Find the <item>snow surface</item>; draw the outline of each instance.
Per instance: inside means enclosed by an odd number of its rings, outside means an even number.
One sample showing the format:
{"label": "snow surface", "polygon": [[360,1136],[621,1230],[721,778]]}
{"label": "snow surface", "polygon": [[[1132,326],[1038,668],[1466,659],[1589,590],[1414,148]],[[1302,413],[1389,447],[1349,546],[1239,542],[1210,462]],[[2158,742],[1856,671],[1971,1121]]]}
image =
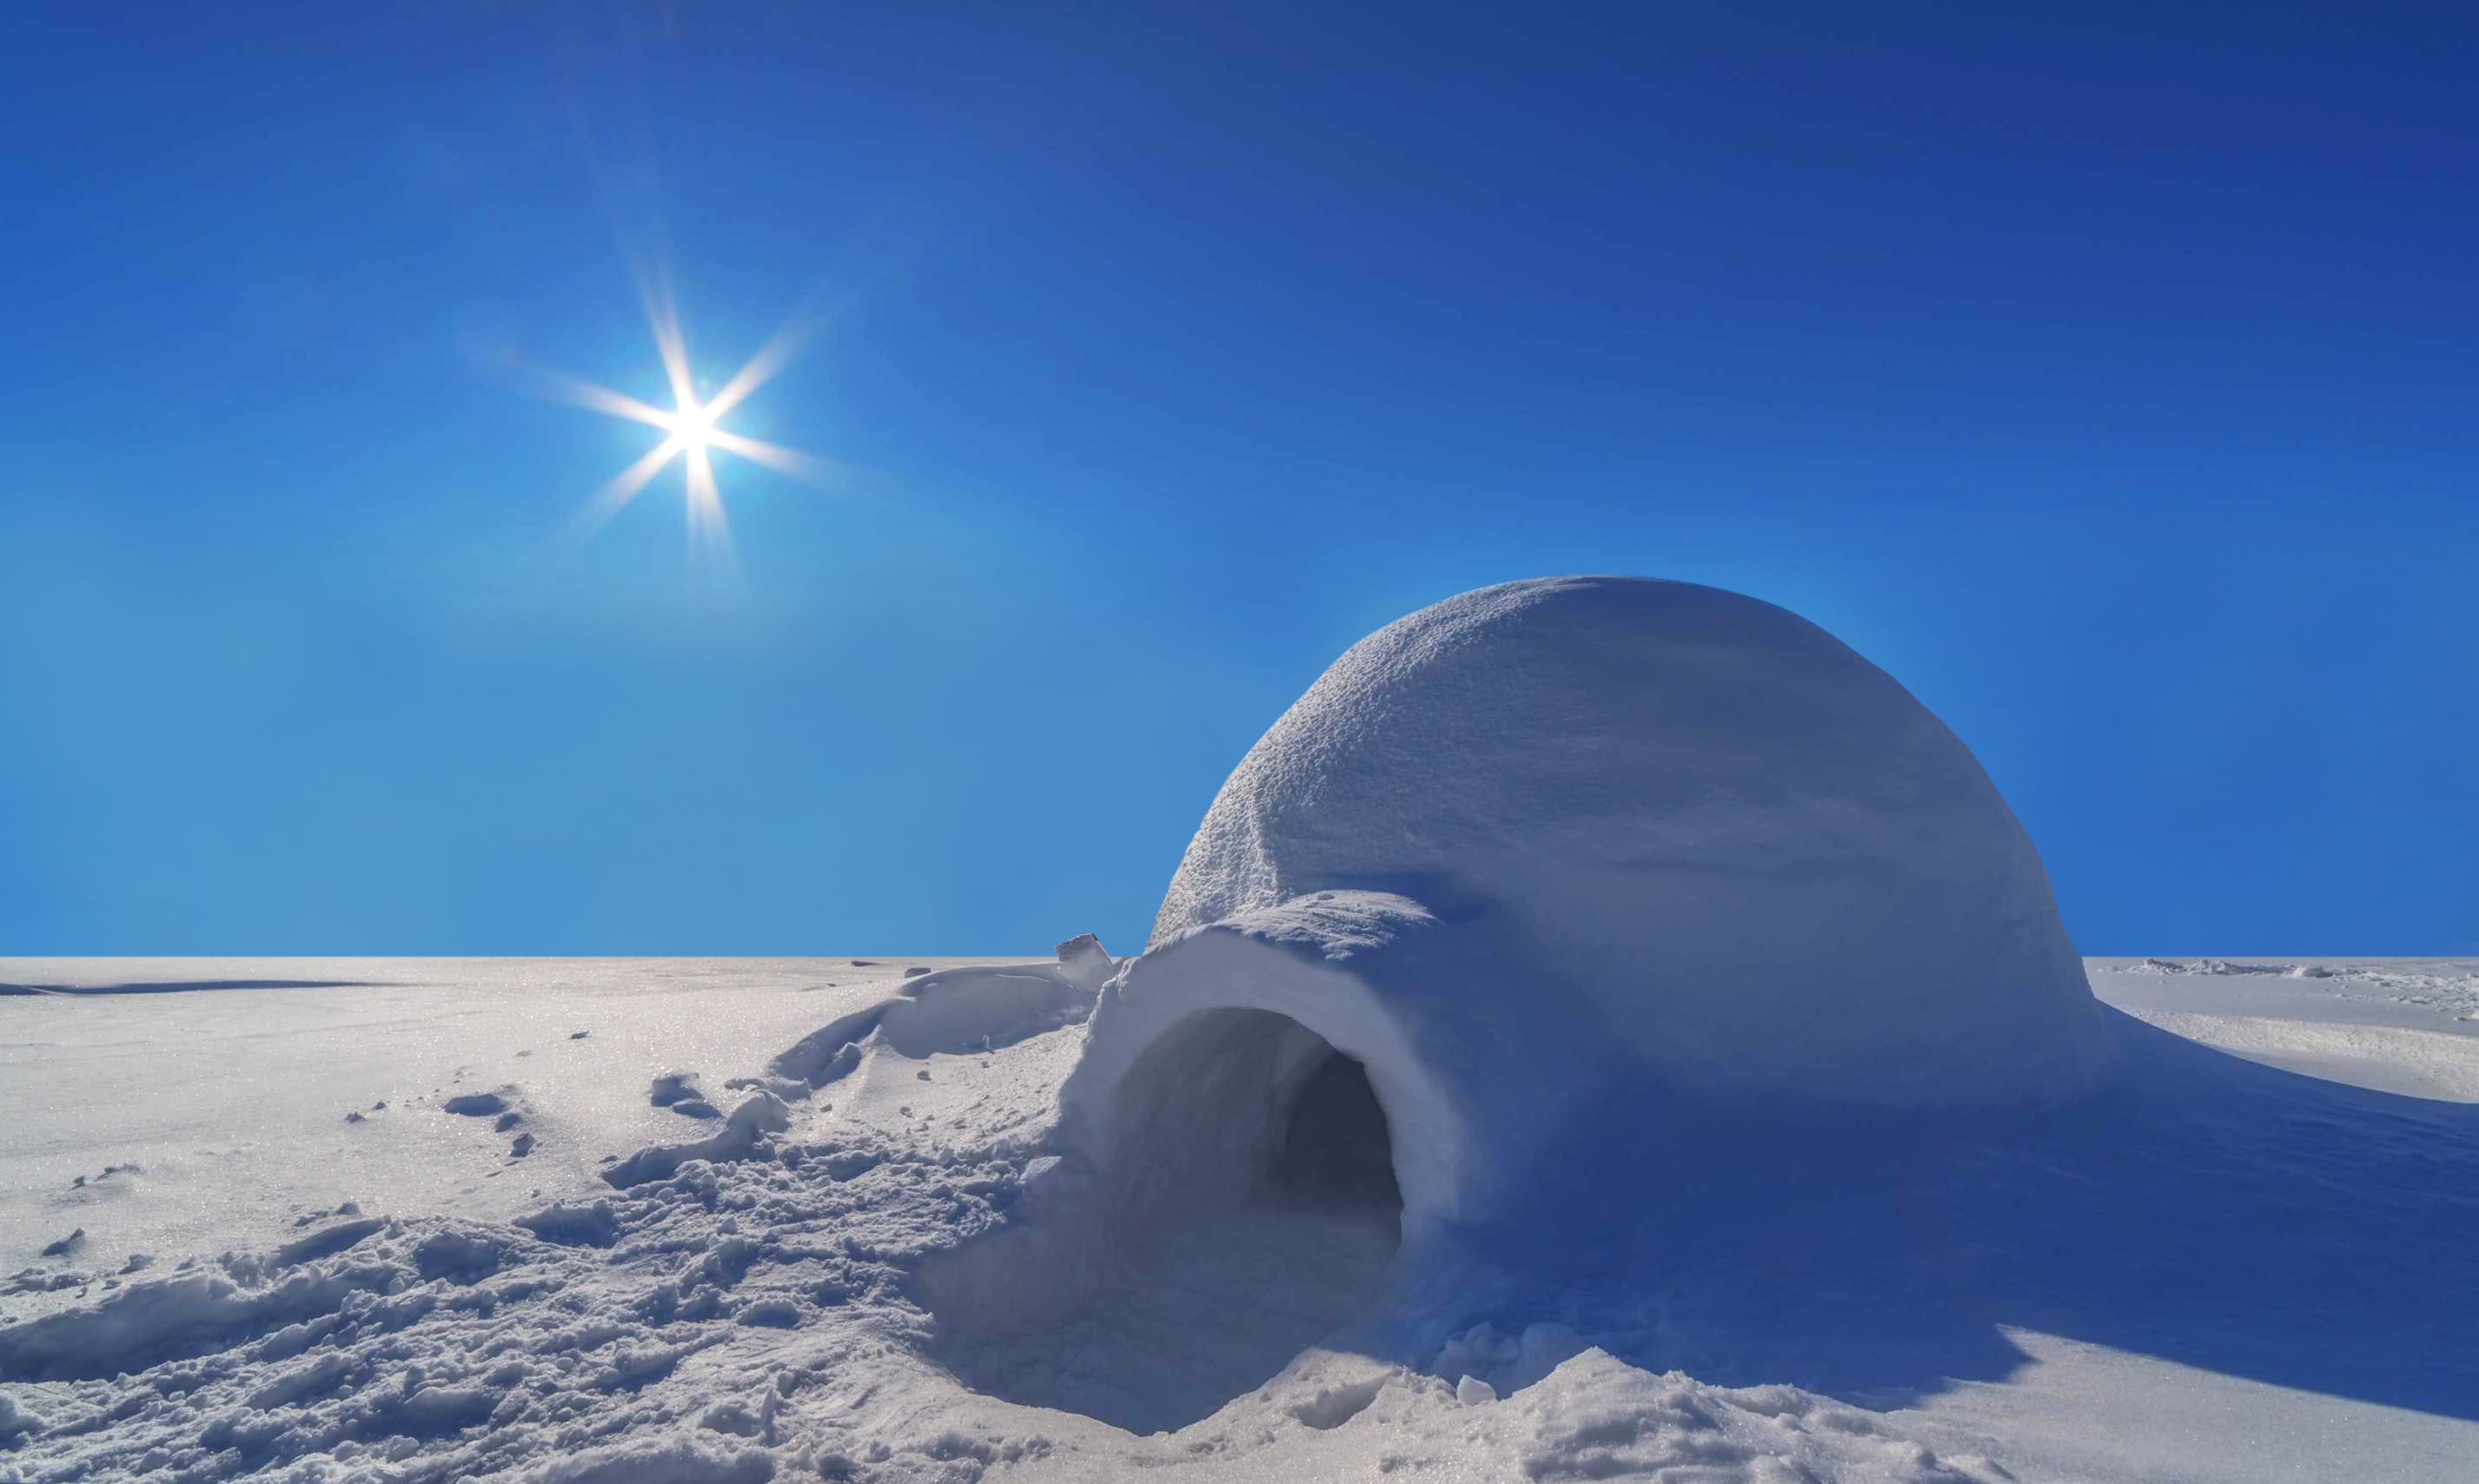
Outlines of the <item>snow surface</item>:
{"label": "snow surface", "polygon": [[[2478,1458],[2479,1113],[2479,962],[2326,962],[2248,975],[2092,960],[2116,1069],[2093,1100],[2050,1112],[1682,1121],[1668,1147],[1607,1170],[1611,1219],[1554,1265],[1424,1271],[1394,1254],[1383,1182],[1358,1163],[1368,1105],[1330,1058],[1308,1070],[1274,1155],[1288,1181],[1158,1237],[1080,1306],[1018,1326],[948,1322],[922,1274],[996,1242],[1056,1170],[1061,1094],[1091,1027],[1074,1017],[1096,965],[1064,962],[0,962],[0,981],[50,989],[0,1000],[0,1478],[571,1481],[1397,1478],[2446,1480]],[[668,1173],[606,1179],[649,1149],[672,1150]],[[1269,1062],[1315,1047],[1267,1026]],[[499,1112],[447,1111],[482,1093]]]}
{"label": "snow surface", "polygon": [[1086,934],[1043,961],[17,961],[0,990],[0,1480],[508,1480],[606,1484],[1272,1476],[1804,1482],[2453,1477],[2478,1457],[2479,976],[2470,964],[2131,959],[2085,980],[2029,840],[1961,743],[1889,678],[1803,620],[1734,594],[1630,578],[1559,578],[1473,592],[1396,623],[1349,651],[1240,763],[1180,866],[1146,953],[1122,962]]}
{"label": "snow surface", "polygon": [[1393,1013],[1416,1019],[1436,1002],[1489,997],[1517,1003],[1507,1032],[1562,1042],[1552,1056],[1577,1069],[1600,1060],[1614,1080],[1752,1107],[1988,1105],[2077,1096],[2097,1079],[2108,1045],[2032,845],[1966,747],[1895,680],[1814,625],[1761,601],[1694,584],[1627,577],[1557,577],[1468,592],[1391,624],[1346,652],[1248,753],[1215,799],[1169,886],[1150,945],[1326,893],[1388,894],[1451,926],[1459,945],[1388,996]]}

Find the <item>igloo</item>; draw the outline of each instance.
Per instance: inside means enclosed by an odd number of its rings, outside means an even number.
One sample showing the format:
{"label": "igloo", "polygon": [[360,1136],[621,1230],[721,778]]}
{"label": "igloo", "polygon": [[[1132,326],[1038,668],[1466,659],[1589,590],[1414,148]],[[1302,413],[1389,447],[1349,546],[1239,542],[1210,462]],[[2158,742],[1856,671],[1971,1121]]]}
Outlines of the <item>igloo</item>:
{"label": "igloo", "polygon": [[[1656,1139],[1667,1109],[1718,1117],[1991,1108],[2068,1100],[2095,1085],[2108,1055],[2102,1020],[2031,841],[1964,744],[1894,679],[1811,623],[1753,598],[1682,582],[1578,576],[1468,592],[1389,625],[1347,651],[1248,753],[1216,797],[1176,871],[1144,954],[1122,964],[1100,996],[1062,1098],[1055,1153],[1039,1161],[1021,1230],[944,1278],[984,1313],[1028,1318],[1087,1291],[1166,1223],[1265,1202],[1354,1201],[1389,1212],[1407,1249],[1502,1225],[1558,1219],[1542,1202],[1544,1174]],[[1040,1285],[998,1254],[1046,1250]]]}

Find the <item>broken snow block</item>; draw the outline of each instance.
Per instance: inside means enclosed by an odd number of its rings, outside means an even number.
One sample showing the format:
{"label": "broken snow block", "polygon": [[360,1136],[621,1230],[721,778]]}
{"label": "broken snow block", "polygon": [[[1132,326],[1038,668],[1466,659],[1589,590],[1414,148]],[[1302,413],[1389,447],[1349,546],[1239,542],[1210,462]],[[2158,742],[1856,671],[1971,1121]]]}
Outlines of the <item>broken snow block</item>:
{"label": "broken snow block", "polygon": [[1092,933],[1085,933],[1058,945],[1056,952],[1063,976],[1080,987],[1097,993],[1116,969],[1116,964]]}

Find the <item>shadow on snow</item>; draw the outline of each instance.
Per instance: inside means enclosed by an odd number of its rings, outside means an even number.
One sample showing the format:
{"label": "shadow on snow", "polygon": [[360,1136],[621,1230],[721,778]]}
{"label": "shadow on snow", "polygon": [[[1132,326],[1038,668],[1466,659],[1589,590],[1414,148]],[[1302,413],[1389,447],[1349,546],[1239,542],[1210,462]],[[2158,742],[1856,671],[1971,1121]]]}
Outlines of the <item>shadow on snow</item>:
{"label": "shadow on snow", "polygon": [[0,983],[0,996],[62,995],[66,996],[92,996],[173,993],[217,990],[358,987],[382,986],[386,982],[301,979],[226,979],[215,980],[135,982],[102,985],[46,985]]}
{"label": "shadow on snow", "polygon": [[1491,1264],[1428,1273],[1422,1286],[1500,1285],[1511,1318],[1556,1309],[1635,1364],[1733,1385],[1788,1380],[1859,1403],[1894,1407],[1960,1380],[2002,1380],[2027,1360],[2004,1327],[2059,1335],[2235,1376],[2430,1413],[2479,1420],[2479,1107],[2367,1090],[2249,1062],[2108,1011],[2121,1058],[2110,1086],[2091,1101],[2039,1114],[1748,1121],[1649,1107],[1635,1126],[1655,1132],[1640,1158],[1614,1171],[1607,1139],[1567,1140],[1597,1155],[1541,1168],[1533,1208],[1557,1219],[1463,1235]]}

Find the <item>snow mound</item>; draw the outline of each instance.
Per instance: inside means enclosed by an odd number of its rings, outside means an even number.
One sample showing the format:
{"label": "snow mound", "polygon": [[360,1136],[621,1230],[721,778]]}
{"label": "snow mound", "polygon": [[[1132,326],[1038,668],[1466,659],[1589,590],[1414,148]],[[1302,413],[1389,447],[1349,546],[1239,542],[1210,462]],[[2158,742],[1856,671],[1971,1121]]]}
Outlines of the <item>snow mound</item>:
{"label": "snow mound", "polygon": [[1248,754],[1215,799],[1169,886],[1150,946],[1160,951],[1214,923],[1337,889],[1395,893],[1495,941],[1517,978],[1431,983],[1419,998],[1486,994],[1615,1036],[1672,1087],[1739,1102],[1941,1106],[2060,1099],[2092,1084],[2105,1045],[2086,982],[2032,845],[1967,748],[1892,678],[1809,622],[1757,600],[1693,584],[1624,577],[1556,577],[1463,594],[1390,625],[1348,650]]}
{"label": "snow mound", "polygon": [[907,1059],[990,1051],[1085,1020],[1113,962],[1088,933],[1059,946],[1059,963],[955,968],[909,977],[896,994],[830,1023],[774,1059],[768,1069],[782,1087],[797,1093],[827,1086],[857,1068],[867,1049],[882,1045]]}
{"label": "snow mound", "polygon": [[[1466,1261],[1519,1272],[1648,1220],[1683,1130],[1726,1128],[1763,1147],[1785,1123],[2062,1102],[2095,1086],[2111,1045],[2030,841],[1965,747],[1896,681],[1812,625],[1755,600],[1680,583],[1582,576],[1491,587],[1416,613],[1354,646],[1257,744],[1219,793],[1173,880],[1149,948],[1101,985],[1048,1153],[1033,1163],[1001,1232],[924,1267],[923,1291],[948,1332],[980,1346],[955,1367],[996,1392],[1147,1426],[1186,1419],[1213,1384],[1108,1355],[1191,1294],[1266,1292],[1284,1280],[1214,1240],[1244,1229],[1255,1248],[1361,1253],[1318,1313],[1325,1324]],[[1095,1361],[1099,1373],[978,1363],[1028,1344]],[[1266,1304],[1233,1370],[1302,1338]],[[988,1340],[1040,1326],[1055,1330],[1035,1342]]]}

